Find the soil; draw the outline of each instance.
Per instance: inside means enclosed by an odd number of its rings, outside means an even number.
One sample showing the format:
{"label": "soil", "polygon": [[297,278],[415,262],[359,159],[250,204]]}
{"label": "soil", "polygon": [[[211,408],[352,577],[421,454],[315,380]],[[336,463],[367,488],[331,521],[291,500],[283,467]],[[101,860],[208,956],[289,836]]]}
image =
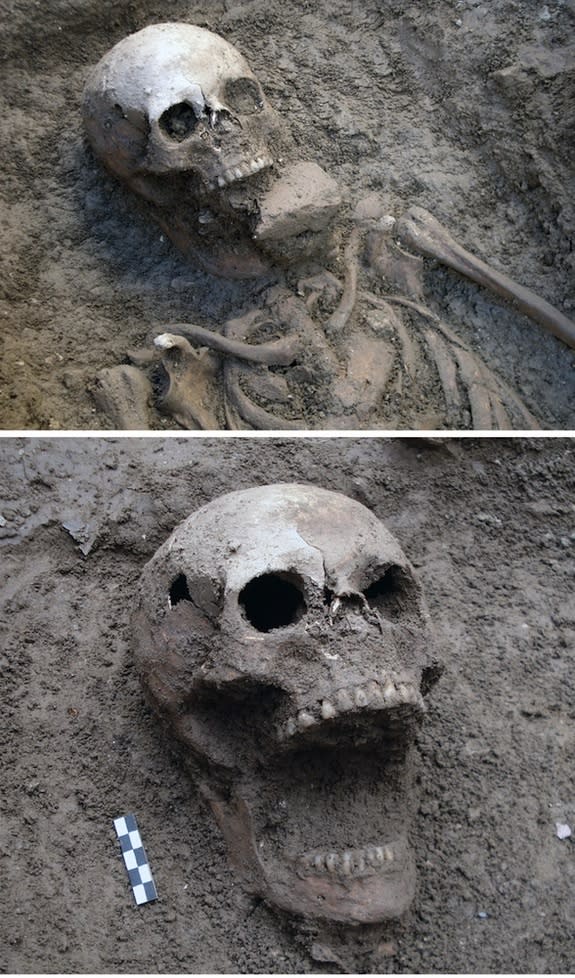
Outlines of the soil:
{"label": "soil", "polygon": [[[575,877],[574,837],[558,838],[556,822],[575,828],[574,752],[575,748],[574,587],[575,563],[574,442],[569,438],[424,440],[420,438],[197,439],[178,438],[4,438],[0,443],[3,649],[1,731],[3,759],[0,777],[0,924],[3,972],[381,973],[570,973],[574,963],[573,896]],[[180,520],[220,493],[276,481],[301,481],[344,492],[369,507],[397,537],[424,584],[445,669],[428,698],[429,710],[414,751],[417,797],[410,837],[417,856],[418,885],[414,906],[399,924],[344,930],[287,917],[247,895],[230,867],[216,826],[144,700],[129,650],[131,612],[141,568]],[[159,891],[159,901],[135,909],[111,820],[132,810],[138,819]]]}
{"label": "soil", "polygon": [[[575,66],[573,36],[575,0],[352,0],[212,0],[50,0],[2,0],[3,44],[0,128],[3,144],[0,308],[4,338],[0,423],[4,429],[110,429],[111,421],[97,409],[90,393],[97,371],[126,361],[126,350],[149,348],[151,337],[171,323],[187,321],[214,328],[258,302],[262,284],[225,282],[189,266],[122,188],[100,169],[82,135],[80,100],[88,70],[118,39],[155,21],[184,20],[221,33],[247,56],[274,106],[289,121],[302,159],[317,162],[341,184],[350,207],[374,192],[382,199],[386,212],[399,217],[411,204],[421,205],[438,217],[465,246],[547,299],[570,317],[575,306],[573,249],[575,182],[572,165]],[[573,353],[557,339],[491,295],[432,262],[425,261],[425,300],[493,370],[516,389],[545,428],[573,428]],[[415,427],[400,400],[394,417],[384,419],[381,427]],[[320,397],[308,427],[322,427],[325,410]],[[177,428],[176,421],[154,412],[153,428]]]}

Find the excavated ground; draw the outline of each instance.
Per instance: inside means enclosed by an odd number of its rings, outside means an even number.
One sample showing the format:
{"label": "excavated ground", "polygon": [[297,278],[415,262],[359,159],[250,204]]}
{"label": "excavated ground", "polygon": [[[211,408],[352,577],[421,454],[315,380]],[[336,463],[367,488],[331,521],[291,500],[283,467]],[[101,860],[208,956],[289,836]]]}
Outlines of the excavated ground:
{"label": "excavated ground", "polygon": [[[222,282],[191,267],[95,162],[81,135],[80,100],[88,69],[120,38],[155,21],[182,19],[222,33],[248,57],[271,100],[292,126],[302,158],[315,161],[340,182],[351,205],[374,191],[397,217],[414,203],[429,209],[471,250],[536,291],[573,319],[575,303],[573,246],[575,185],[572,164],[575,63],[575,0],[320,0],[312,5],[303,0],[117,0],[2,0],[3,40],[0,130],[2,136],[0,298],[4,351],[0,368],[0,426],[7,428],[95,429],[112,425],[97,411],[89,391],[98,370],[124,362],[127,350],[150,346],[150,337],[173,322],[195,322],[213,329],[259,300],[259,285]],[[425,279],[428,302],[490,366],[515,387],[546,428],[573,429],[573,353],[553,336],[457,275],[427,261]],[[321,428],[326,408],[318,396],[309,426]],[[394,427],[411,427],[405,404],[398,403]],[[155,428],[177,428],[176,421],[155,416]]]}
{"label": "excavated ground", "polygon": [[[574,441],[570,439],[459,439],[438,444],[416,439],[4,439],[0,440],[1,669],[0,866],[0,969],[9,972],[176,972],[305,973],[338,971],[376,973],[570,973],[575,959],[572,913],[575,872],[574,837],[559,839],[556,822],[575,828],[574,754],[575,750],[575,575]],[[396,535],[425,588],[446,671],[429,695],[429,714],[417,738],[412,842],[417,856],[418,886],[415,904],[402,925],[346,931],[291,921],[246,895],[228,864],[219,833],[186,772],[146,707],[128,648],[135,586],[144,564],[182,518],[220,493],[275,481],[301,481],[344,492],[370,507]],[[160,893],[158,902],[135,910],[111,820],[130,811],[137,816]],[[343,811],[349,827],[363,796],[360,784]],[[292,787],[305,820],[303,774]],[[390,842],[369,837],[358,828],[359,846]],[[332,843],[310,831],[313,847]]]}

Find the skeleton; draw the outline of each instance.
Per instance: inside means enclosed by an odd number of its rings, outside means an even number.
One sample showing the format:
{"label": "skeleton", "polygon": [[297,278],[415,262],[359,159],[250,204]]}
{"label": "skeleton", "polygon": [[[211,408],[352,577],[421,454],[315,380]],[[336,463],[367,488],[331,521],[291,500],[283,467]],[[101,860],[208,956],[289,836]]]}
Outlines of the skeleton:
{"label": "skeleton", "polygon": [[223,833],[230,859],[249,890],[289,913],[352,924],[379,922],[402,915],[413,901],[416,871],[407,828],[412,799],[411,743],[425,709],[425,696],[439,674],[427,612],[419,583],[397,542],[369,510],[345,496],[311,486],[282,484],[232,492],[201,508],[180,524],[143,570],[134,620],[133,651],[148,699],[182,747],[184,756]]}
{"label": "skeleton", "polygon": [[[147,364],[159,392],[155,404],[188,428],[310,428],[318,423],[329,428],[397,427],[398,406],[409,415],[409,427],[537,428],[538,423],[519,398],[482,360],[423,304],[422,261],[405,252],[405,245],[446,263],[497,292],[570,345],[575,344],[575,326],[556,309],[463,250],[432,217],[416,207],[400,220],[359,205],[353,218],[346,216],[337,184],[317,164],[294,161],[295,149],[285,125],[268,103],[260,85],[244,58],[223,38],[188,24],[154,24],[118,43],[98,64],[85,85],[84,120],[95,155],[149,205],[154,217],[188,259],[209,272],[230,278],[248,278],[274,274],[277,284],[261,297],[258,308],[221,325],[218,333],[193,324],[173,324],[157,336]],[[145,420],[152,388],[141,390],[116,367],[98,385],[140,396],[140,408],[128,414]],[[342,251],[338,233],[345,224],[348,239]],[[127,413],[120,405],[110,410],[113,418]],[[286,364],[283,337],[292,357]],[[370,288],[359,287],[361,273]],[[330,264],[343,278],[326,271]],[[108,394],[101,403],[117,403]]]}

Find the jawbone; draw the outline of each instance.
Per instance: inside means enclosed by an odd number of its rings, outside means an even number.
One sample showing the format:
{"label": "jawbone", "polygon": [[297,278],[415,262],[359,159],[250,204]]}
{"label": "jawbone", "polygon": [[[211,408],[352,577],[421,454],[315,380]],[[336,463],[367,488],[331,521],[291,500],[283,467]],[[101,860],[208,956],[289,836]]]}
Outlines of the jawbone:
{"label": "jawbone", "polygon": [[245,800],[236,796],[225,802],[206,790],[207,798],[227,845],[230,862],[242,877],[247,888],[283,910],[293,914],[333,920],[352,925],[374,923],[401,916],[409,907],[414,897],[416,877],[414,854],[405,837],[384,845],[376,845],[341,852],[307,853],[296,859],[287,857],[280,859],[265,852],[265,843],[257,840],[249,807]]}

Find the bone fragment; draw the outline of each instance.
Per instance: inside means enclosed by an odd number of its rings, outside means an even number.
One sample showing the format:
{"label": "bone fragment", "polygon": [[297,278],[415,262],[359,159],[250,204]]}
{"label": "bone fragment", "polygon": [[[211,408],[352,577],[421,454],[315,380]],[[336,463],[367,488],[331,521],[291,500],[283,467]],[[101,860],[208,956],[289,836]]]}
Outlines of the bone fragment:
{"label": "bone fragment", "polygon": [[121,430],[149,430],[148,405],[151,399],[152,387],[145,375],[134,366],[120,365],[100,370],[96,376],[92,389],[92,393],[98,409],[108,416],[112,422],[114,429]]}
{"label": "bone fragment", "polygon": [[345,267],[344,290],[338,305],[324,325],[326,335],[336,335],[342,332],[352,315],[355,307],[357,296],[358,254],[360,235],[359,229],[354,227],[344,251],[344,263]]}
{"label": "bone fragment", "polygon": [[445,341],[438,332],[425,328],[423,332],[423,336],[436,366],[443,391],[446,405],[448,422],[455,423],[461,412],[461,398],[457,382],[457,371],[455,362]]}
{"label": "bone fragment", "polygon": [[[495,378],[492,373],[489,379],[491,400],[495,410],[496,400],[502,400],[515,417],[515,426],[534,430],[538,430],[542,427],[536,417],[529,412],[527,408],[510,387],[501,378]],[[437,320],[436,327],[453,347],[455,353],[457,349],[466,350],[466,348],[458,337],[444,322]],[[486,367],[483,363],[482,370],[485,375],[488,371]],[[496,381],[496,391],[492,386]]]}
{"label": "bone fragment", "polygon": [[161,363],[168,381],[166,390],[157,399],[157,406],[164,413],[170,414],[183,427],[188,430],[211,430],[220,428],[217,415],[213,408],[214,398],[214,389],[219,364],[213,354],[205,349],[196,352],[182,335],[162,334],[154,339],[155,347],[166,351]]}
{"label": "bone fragment", "polygon": [[423,257],[401,249],[394,240],[390,231],[372,230],[367,234],[367,256],[368,264],[385,280],[387,287],[405,296],[417,299],[424,295],[423,274],[424,264]]}
{"label": "bone fragment", "polygon": [[[420,303],[397,295],[386,295],[385,299],[366,292],[360,294],[374,306],[384,308],[387,303],[397,304],[412,310],[423,318],[433,323],[435,330],[447,340],[451,349],[441,345],[429,330],[424,330],[423,334],[436,365],[446,400],[448,412],[459,411],[461,404],[457,387],[457,381],[453,374],[454,355],[458,351],[469,352],[458,336],[434,313]],[[530,412],[508,385],[499,378],[490,375],[489,380],[490,389],[489,393],[495,424],[489,426],[504,430],[512,426],[534,430],[539,430],[541,426],[538,420]],[[398,323],[396,328],[402,344],[402,354],[404,366],[413,380],[415,373],[417,360],[412,342],[404,327]],[[472,375],[456,355],[457,366],[466,390],[467,395],[471,400],[471,393],[468,386]],[[505,409],[511,410],[514,420],[512,425]],[[482,365],[482,372],[486,374],[483,381],[487,382],[486,367]]]}
{"label": "bone fragment", "polygon": [[499,272],[469,252],[456,242],[447,229],[428,212],[420,207],[412,207],[398,222],[396,230],[401,244],[427,256],[434,258],[480,285],[513,302],[520,312],[537,322],[569,346],[575,349],[575,323],[545,300],[526,287],[520,285],[504,274]]}
{"label": "bone fragment", "polygon": [[470,405],[473,429],[488,430],[492,428],[491,402],[489,392],[484,383],[480,365],[476,358],[469,352],[456,346],[454,350],[466,389]]}
{"label": "bone fragment", "polygon": [[287,420],[279,417],[253,403],[243,392],[240,387],[240,372],[228,362],[225,366],[225,391],[226,413],[229,427],[237,430],[234,415],[246,423],[250,427],[256,430],[300,430],[306,426],[303,422],[295,420]]}
{"label": "bone fragment", "polygon": [[182,337],[190,343],[203,346],[222,354],[236,357],[243,360],[268,365],[289,366],[296,357],[299,344],[295,336],[286,336],[271,342],[254,345],[231,339],[194,324],[173,324],[170,328],[171,332],[163,334],[155,338],[154,344],[165,349],[163,337],[167,337],[171,340],[170,345],[177,345],[173,340]]}

